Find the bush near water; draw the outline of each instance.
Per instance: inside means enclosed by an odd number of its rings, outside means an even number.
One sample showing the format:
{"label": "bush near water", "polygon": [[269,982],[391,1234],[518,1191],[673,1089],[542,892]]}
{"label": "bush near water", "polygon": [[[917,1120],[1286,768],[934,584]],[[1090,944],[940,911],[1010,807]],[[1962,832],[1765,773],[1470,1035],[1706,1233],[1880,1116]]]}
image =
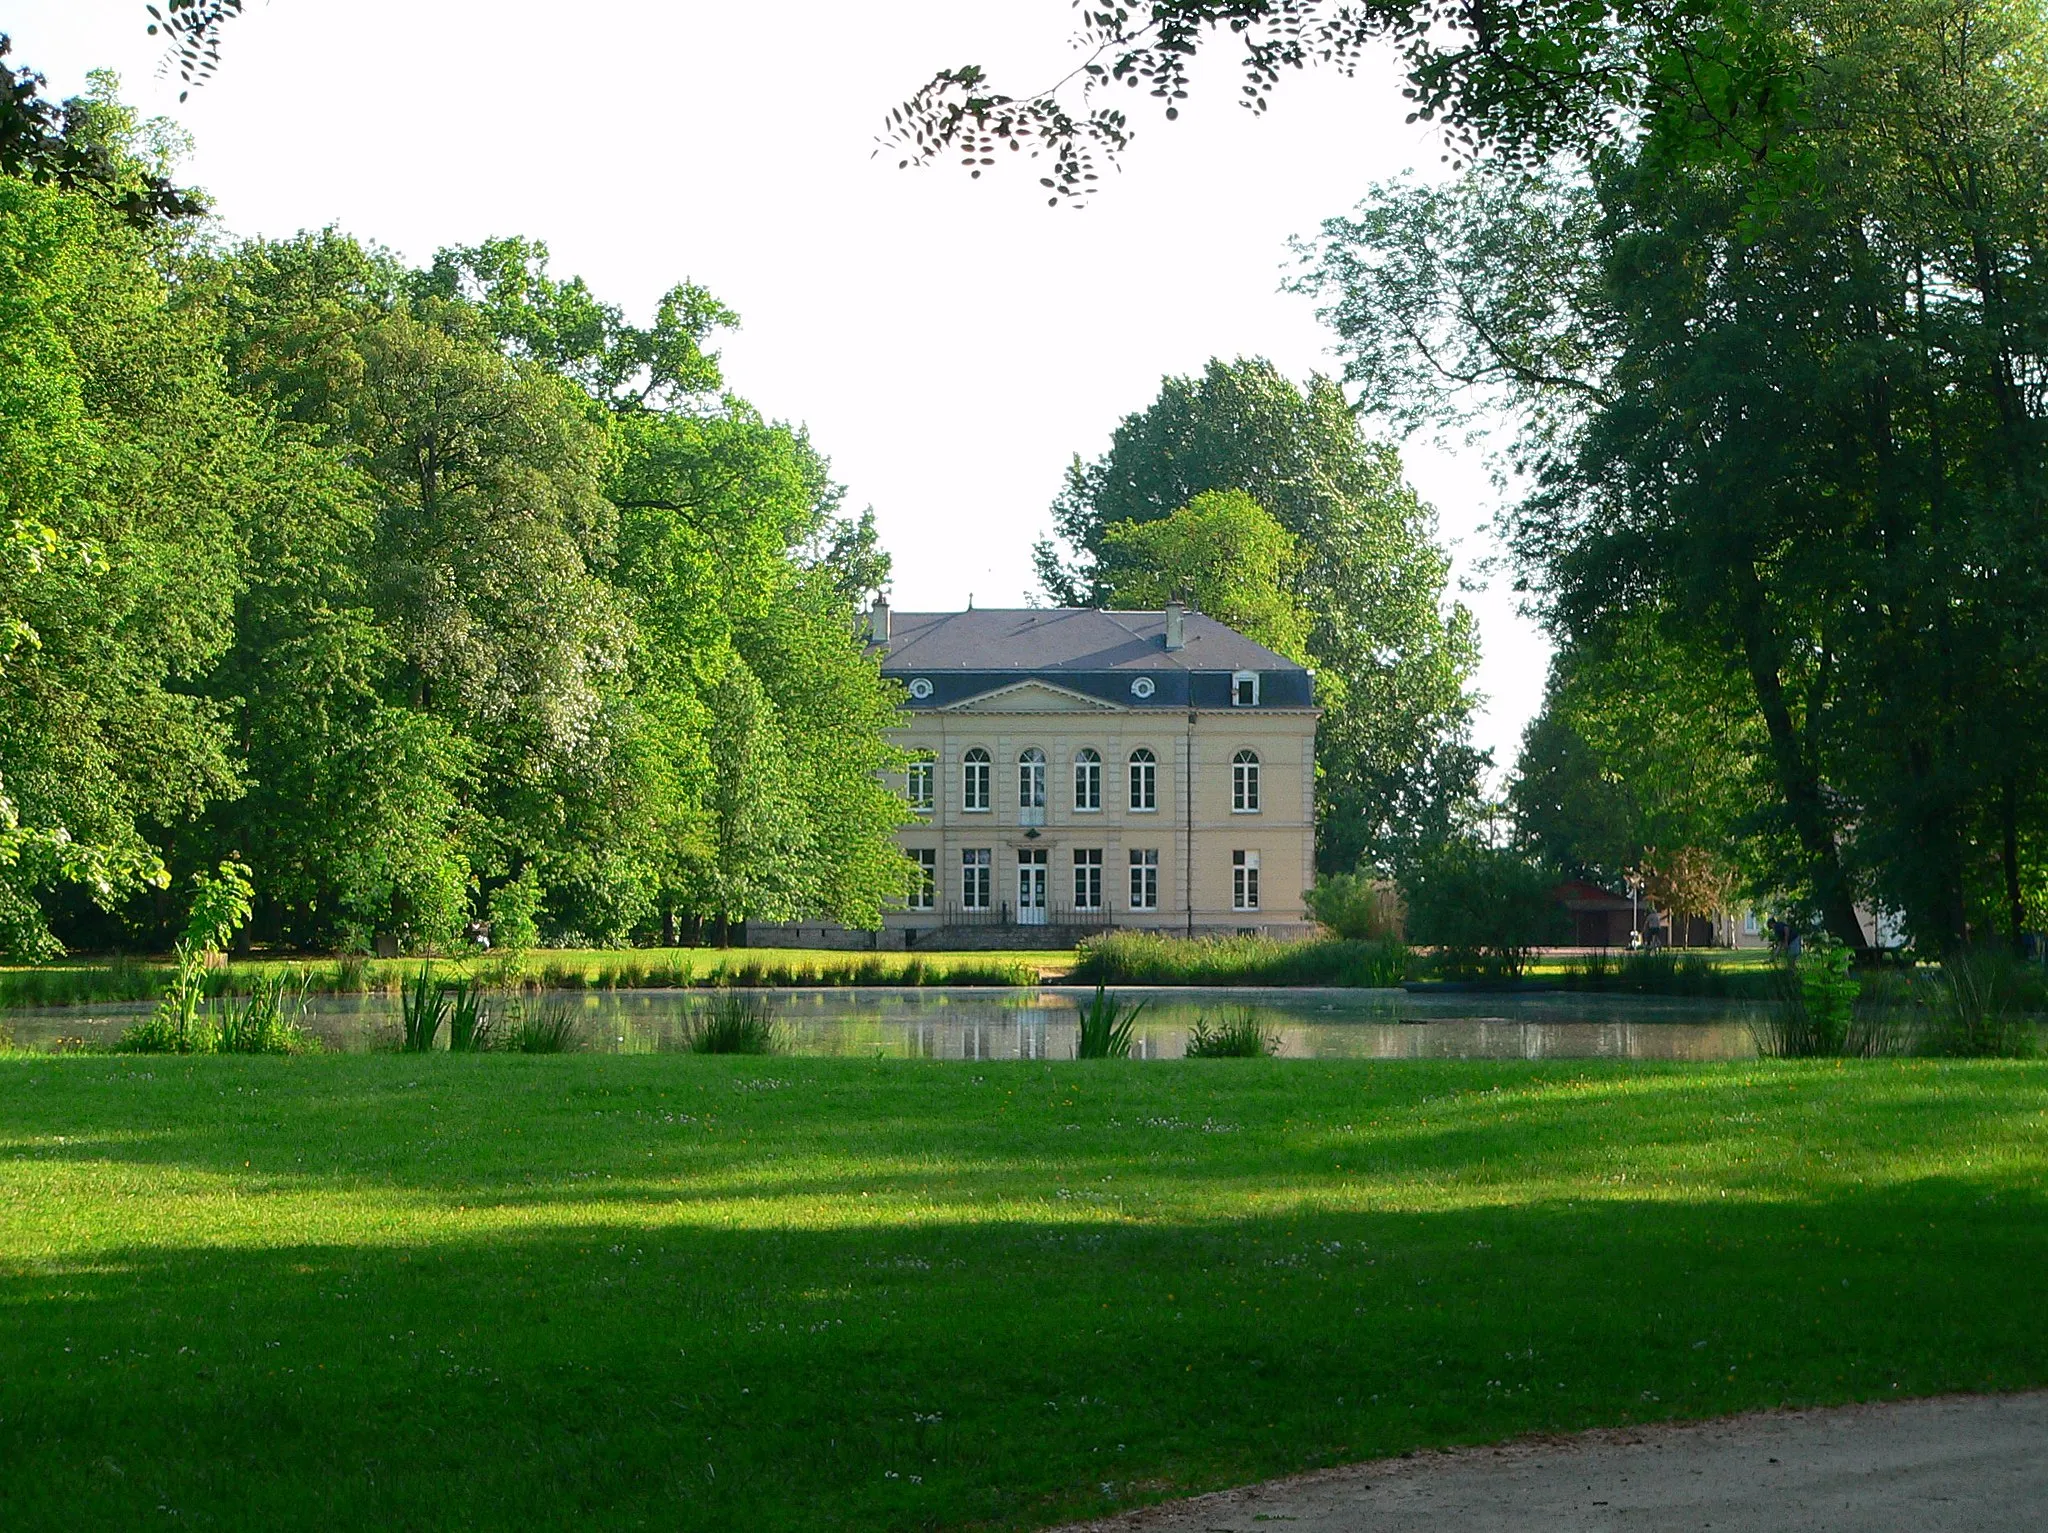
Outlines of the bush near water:
{"label": "bush near water", "polygon": [[1377,987],[1398,986],[1407,977],[1410,954],[1398,940],[1358,941],[1331,939],[1294,942],[1255,936],[1185,938],[1145,932],[1119,930],[1082,942],[1071,977],[1077,983],[1206,986],[1324,986]]}

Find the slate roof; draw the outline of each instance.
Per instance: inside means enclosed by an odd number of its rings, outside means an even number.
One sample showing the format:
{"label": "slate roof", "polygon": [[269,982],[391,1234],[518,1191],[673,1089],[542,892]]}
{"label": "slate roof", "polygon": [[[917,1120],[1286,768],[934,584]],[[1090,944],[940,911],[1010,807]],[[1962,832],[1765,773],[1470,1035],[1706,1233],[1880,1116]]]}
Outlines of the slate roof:
{"label": "slate roof", "polygon": [[948,613],[893,612],[882,670],[893,676],[952,671],[1042,673],[1181,670],[1212,671],[1304,672],[1304,668],[1204,614],[1189,611],[1184,618],[1184,648],[1169,652],[1164,647],[1164,611],[1108,611],[1096,609],[978,609]]}
{"label": "slate roof", "polygon": [[1234,707],[1231,678],[1236,671],[1260,674],[1259,710],[1314,709],[1313,678],[1307,669],[1203,614],[1185,613],[1182,649],[1166,651],[1164,612],[1026,608],[891,614],[891,640],[881,647],[883,673],[910,682],[908,704],[915,711],[963,706],[1035,677],[1101,703],[1125,709],[1221,709]]}

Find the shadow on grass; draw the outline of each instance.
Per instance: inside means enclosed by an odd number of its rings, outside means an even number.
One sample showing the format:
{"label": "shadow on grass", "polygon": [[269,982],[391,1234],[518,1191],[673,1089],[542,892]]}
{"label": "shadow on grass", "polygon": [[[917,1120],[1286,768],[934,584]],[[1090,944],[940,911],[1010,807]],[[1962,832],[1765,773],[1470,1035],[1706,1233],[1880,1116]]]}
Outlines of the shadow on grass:
{"label": "shadow on grass", "polygon": [[2037,1116],[2048,1107],[2048,1066],[2006,1062],[1651,1064],[1584,1062],[992,1063],[778,1059],[422,1057],[214,1060],[100,1057],[0,1059],[0,1152],[53,1165],[123,1167],[145,1186],[159,1172],[224,1176],[271,1191],[406,1193],[418,1207],[713,1203],[746,1200],[802,1201],[914,1191],[933,1209],[1042,1203],[1081,1189],[1138,1217],[1287,1196],[1352,1202],[1361,1182],[1453,1201],[1540,1196],[1557,1186],[1750,1193],[1798,1201],[1841,1187],[1909,1181],[1960,1163],[2043,1158]]}
{"label": "shadow on grass", "polygon": [[1426,1445],[1770,1406],[2048,1381],[2048,1340],[2017,1300],[2048,1250],[2040,1195],[1944,1181],[1806,1206],[1621,1203],[1092,1227],[1043,1221],[827,1231],[601,1224],[400,1246],[298,1244],[258,1250],[134,1246],[0,1271],[0,1463],[0,1523],[13,1530],[130,1525],[165,1515],[198,1527],[550,1527],[582,1522],[700,1528],[1025,1526],[1183,1491]]}
{"label": "shadow on grass", "polygon": [[896,1528],[1036,1525],[1192,1490],[1414,1447],[1773,1405],[2048,1383],[2048,1342],[2024,1303],[2048,1250],[2038,1125],[2048,1068],[1994,1065],[1647,1067],[1468,1065],[937,1066],[793,1060],[293,1060],[0,1060],[0,1525],[14,1531],[175,1522],[204,1528]]}

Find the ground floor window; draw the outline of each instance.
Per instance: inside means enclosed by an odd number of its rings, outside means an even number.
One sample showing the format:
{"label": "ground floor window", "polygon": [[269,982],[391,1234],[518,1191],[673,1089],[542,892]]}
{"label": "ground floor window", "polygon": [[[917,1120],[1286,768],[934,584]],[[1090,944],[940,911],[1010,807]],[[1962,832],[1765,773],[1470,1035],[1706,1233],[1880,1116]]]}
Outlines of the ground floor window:
{"label": "ground floor window", "polygon": [[1075,849],[1073,853],[1073,871],[1074,905],[1077,910],[1094,911],[1103,908],[1103,852],[1099,849]]}
{"label": "ground floor window", "polygon": [[1159,879],[1159,852],[1155,849],[1133,850],[1129,851],[1130,909],[1134,911],[1149,911],[1158,909]]}
{"label": "ground floor window", "polygon": [[1241,911],[1260,909],[1259,882],[1259,855],[1257,851],[1233,851],[1233,907]]}
{"label": "ground floor window", "polygon": [[981,910],[992,908],[992,852],[988,848],[962,850],[962,863],[961,903],[964,909]]}
{"label": "ground floor window", "polygon": [[908,909],[926,911],[934,909],[936,904],[937,862],[937,850],[932,848],[915,848],[909,854],[918,871],[908,902]]}

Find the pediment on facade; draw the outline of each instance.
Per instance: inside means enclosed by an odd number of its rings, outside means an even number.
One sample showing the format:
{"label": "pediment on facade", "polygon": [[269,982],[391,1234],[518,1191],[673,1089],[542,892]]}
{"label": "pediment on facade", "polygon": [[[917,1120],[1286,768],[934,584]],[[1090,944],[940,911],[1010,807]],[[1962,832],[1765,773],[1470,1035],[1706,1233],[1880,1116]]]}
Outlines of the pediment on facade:
{"label": "pediment on facade", "polygon": [[1029,680],[1008,685],[950,704],[942,712],[1005,713],[1100,713],[1125,711],[1115,705],[1076,691],[1038,680]]}

